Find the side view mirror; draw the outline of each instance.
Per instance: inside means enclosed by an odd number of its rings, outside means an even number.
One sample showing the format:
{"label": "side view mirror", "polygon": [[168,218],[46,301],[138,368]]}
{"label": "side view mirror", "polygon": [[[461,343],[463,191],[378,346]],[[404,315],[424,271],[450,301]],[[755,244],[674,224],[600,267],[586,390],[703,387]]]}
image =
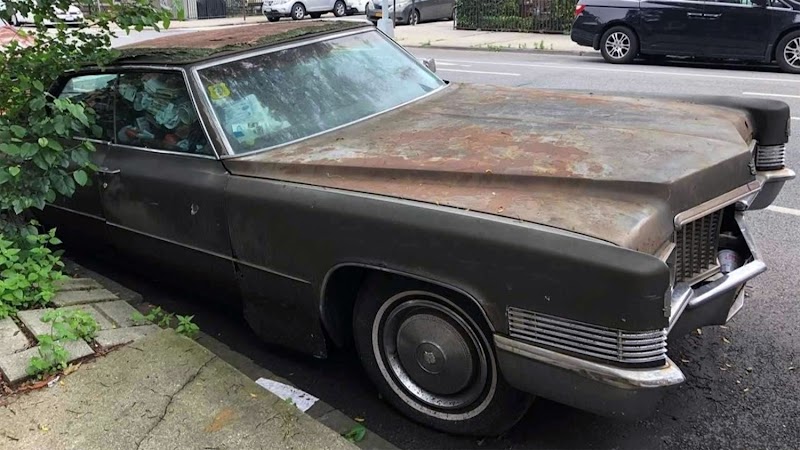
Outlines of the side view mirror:
{"label": "side view mirror", "polygon": [[423,64],[431,71],[435,73],[436,71],[436,63],[434,58],[423,59]]}

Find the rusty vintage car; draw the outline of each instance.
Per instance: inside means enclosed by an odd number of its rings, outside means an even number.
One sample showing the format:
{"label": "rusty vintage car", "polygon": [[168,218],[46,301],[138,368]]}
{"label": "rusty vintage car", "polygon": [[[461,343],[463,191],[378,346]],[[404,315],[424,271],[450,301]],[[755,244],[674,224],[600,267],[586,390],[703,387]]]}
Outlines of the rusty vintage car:
{"label": "rusty vintage car", "polygon": [[[262,340],[324,358],[332,349],[354,347],[383,398],[412,419],[447,432],[483,435],[504,431],[520,418],[536,395],[605,415],[637,418],[651,410],[667,388],[685,381],[679,366],[668,357],[667,340],[702,326],[727,323],[743,306],[745,283],[766,269],[743,220],[748,211],[767,207],[794,173],[784,165],[790,115],[783,102],[747,98],[644,98],[447,83],[372,26],[349,23],[309,22],[269,24],[174,35],[127,47],[115,65],[65,74],[51,92],[93,106],[104,131],[93,157],[98,169],[93,185],[45,209],[42,220],[58,226],[65,240],[104,241],[125,257],[136,257],[214,290],[221,304],[239,309]],[[362,88],[375,82],[392,85],[379,96]]]}

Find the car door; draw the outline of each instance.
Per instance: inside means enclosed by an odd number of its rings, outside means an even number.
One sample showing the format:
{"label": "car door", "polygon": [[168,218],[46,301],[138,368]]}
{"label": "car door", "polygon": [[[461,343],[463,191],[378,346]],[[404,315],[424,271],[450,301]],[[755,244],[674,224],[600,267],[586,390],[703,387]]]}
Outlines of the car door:
{"label": "car door", "polygon": [[697,1],[673,0],[643,0],[639,3],[640,11],[637,32],[640,38],[641,51],[645,53],[695,56],[703,54],[706,22],[703,17],[703,2]]}
{"label": "car door", "polygon": [[764,59],[769,39],[772,33],[771,24],[771,15],[767,8],[754,5],[751,0],[714,0],[705,2],[703,15],[705,23],[707,56],[752,59]]}
{"label": "car door", "polygon": [[223,198],[228,174],[209,142],[187,87],[183,72],[178,70],[134,71],[120,74],[115,105],[115,143],[111,146],[104,163],[105,169],[101,183],[102,204],[112,244],[124,254],[133,256],[155,267],[164,268],[196,280],[203,286],[214,286],[232,297],[236,292],[231,250]]}
{"label": "car door", "polygon": [[[93,144],[94,151],[89,152],[89,158],[101,171],[114,134],[113,119],[116,81],[118,75],[111,73],[84,73],[65,79],[55,85],[51,92],[56,97],[69,99],[74,102],[82,102],[96,112],[96,123],[102,130],[101,136],[76,136],[68,142],[61,143],[67,148],[83,145],[86,140]],[[105,242],[105,220],[100,197],[100,173],[91,173],[89,183],[85,186],[76,186],[74,194],[70,197],[60,196],[40,213],[39,217],[45,225],[58,227],[60,235],[68,241],[74,240],[94,244],[101,244]]]}
{"label": "car door", "polygon": [[312,12],[323,12],[332,11],[335,0],[305,0],[305,6],[307,11]]}

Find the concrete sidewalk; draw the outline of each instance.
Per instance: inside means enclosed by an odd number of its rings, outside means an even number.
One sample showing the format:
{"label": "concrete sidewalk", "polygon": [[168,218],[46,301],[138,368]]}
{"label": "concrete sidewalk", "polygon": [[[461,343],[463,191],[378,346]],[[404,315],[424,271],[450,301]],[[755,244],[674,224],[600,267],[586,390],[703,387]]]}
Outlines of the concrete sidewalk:
{"label": "concrete sidewalk", "polygon": [[51,387],[13,397],[5,406],[0,407],[0,449],[35,450],[79,449],[84,450],[129,449],[193,449],[216,448],[251,449],[353,449],[357,448],[333,431],[261,387],[202,346],[169,330],[162,330],[83,366]]}
{"label": "concrete sidewalk", "polygon": [[[579,46],[570,40],[569,34],[555,34],[461,30],[453,29],[453,21],[439,21],[412,26],[400,25],[395,28],[395,40],[406,47],[422,47],[456,49],[479,49],[495,51],[519,51],[582,54],[592,54],[596,53],[593,49]],[[172,22],[170,29],[179,30],[200,30],[206,28],[235,26],[262,23],[266,23],[266,17],[260,16],[249,16],[245,21],[243,17]],[[329,17],[321,20],[367,21],[365,16],[352,16],[340,19]]]}

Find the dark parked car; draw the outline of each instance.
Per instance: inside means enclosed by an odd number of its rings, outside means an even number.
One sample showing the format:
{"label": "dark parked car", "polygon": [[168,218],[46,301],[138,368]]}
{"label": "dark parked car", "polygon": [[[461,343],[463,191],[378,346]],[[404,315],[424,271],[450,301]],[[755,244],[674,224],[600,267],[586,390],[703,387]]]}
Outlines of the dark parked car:
{"label": "dark parked car", "polygon": [[571,34],[572,40],[581,45],[599,49],[606,61],[613,63],[628,63],[638,56],[656,56],[663,55],[734,59],[778,64],[785,72],[800,73],[800,2],[793,0],[730,0],[724,1],[646,0],[580,0],[576,8],[576,17]]}
{"label": "dark parked car", "polygon": [[[414,25],[423,21],[431,21],[445,19],[453,20],[455,4],[455,0],[390,0],[389,5],[389,13],[391,18],[392,12],[396,9],[397,13],[393,15],[396,23]],[[383,17],[382,4],[382,0],[372,0],[366,3],[365,11],[367,18],[374,23]]]}
{"label": "dark parked car", "polygon": [[[734,98],[648,99],[446,83],[371,25],[342,22],[288,22],[174,35],[128,47],[114,65],[65,74],[53,88],[53,95],[87,102],[97,113],[104,133],[93,156],[98,169],[93,185],[45,209],[42,222],[58,226],[66,241],[110,244],[121,258],[144,260],[147,267],[206,288],[227,308],[238,308],[262,340],[322,357],[353,342],[366,371],[387,401],[416,421],[453,433],[497,434],[515,424],[537,395],[602,414],[637,417],[652,410],[665,389],[685,381],[680,368],[667,355],[667,340],[702,326],[727,323],[743,306],[745,283],[766,269],[744,222],[747,211],[767,207],[794,173],[783,164],[790,122],[788,105],[778,101]],[[393,86],[380,96],[362,88],[376,79]]]}

